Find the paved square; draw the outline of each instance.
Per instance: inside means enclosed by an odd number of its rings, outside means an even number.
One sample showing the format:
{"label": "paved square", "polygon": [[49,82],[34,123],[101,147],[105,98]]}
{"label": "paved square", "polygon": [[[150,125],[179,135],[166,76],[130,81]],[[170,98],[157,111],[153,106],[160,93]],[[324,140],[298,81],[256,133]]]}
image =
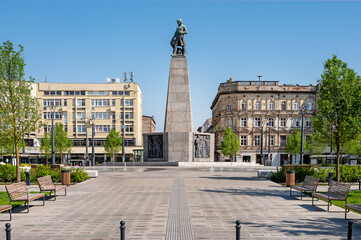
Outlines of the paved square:
{"label": "paved square", "polygon": [[[344,210],[332,205],[331,213],[325,212],[326,206],[313,207],[309,197],[301,201],[295,198],[290,198],[288,189],[268,180],[256,178],[257,173],[253,168],[233,169],[206,169],[166,167],[151,168],[135,167],[127,167],[127,172],[122,168],[98,168],[100,177],[69,187],[67,197],[58,197],[56,201],[47,200],[45,207],[37,206],[31,207],[29,214],[18,212],[24,208],[14,210],[12,225],[12,240],[71,239],[89,239],[96,240],[119,239],[119,222],[123,219],[126,223],[126,239],[165,239],[169,240],[210,239],[214,240],[235,239],[235,222],[238,218],[242,222],[241,239],[345,239],[347,235],[347,223],[344,219]],[[353,237],[361,236],[361,215],[350,213],[348,217],[360,220],[354,220],[353,229]],[[5,239],[5,231],[0,231],[0,239]],[[326,203],[318,201],[316,205],[323,205]],[[8,217],[1,213],[1,219]],[[0,190],[5,190],[2,185]],[[30,188],[36,190],[36,186]],[[41,202],[35,202],[35,206]]]}

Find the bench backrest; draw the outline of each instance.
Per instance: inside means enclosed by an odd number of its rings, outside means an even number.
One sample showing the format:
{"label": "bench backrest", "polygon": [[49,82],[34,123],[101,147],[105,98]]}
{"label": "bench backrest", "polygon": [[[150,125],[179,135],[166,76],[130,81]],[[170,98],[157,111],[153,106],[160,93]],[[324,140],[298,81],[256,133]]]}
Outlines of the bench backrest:
{"label": "bench backrest", "polygon": [[320,179],[315,177],[309,176],[307,175],[305,178],[303,185],[305,187],[307,187],[313,190],[314,191],[316,191],[317,185],[318,187],[319,180]]}
{"label": "bench backrest", "polygon": [[27,195],[28,191],[28,188],[27,190],[25,182],[21,182],[19,183],[15,183],[10,185],[6,185],[5,187],[9,197],[12,200],[19,197],[26,195]]}
{"label": "bench backrest", "polygon": [[37,181],[40,189],[43,190],[44,190],[44,187],[49,186],[54,187],[54,184],[52,180],[50,175],[48,175],[46,176],[37,178]]}
{"label": "bench backrest", "polygon": [[328,190],[329,195],[330,194],[335,195],[343,199],[346,199],[348,195],[348,193],[350,189],[351,185],[346,183],[332,182]]}

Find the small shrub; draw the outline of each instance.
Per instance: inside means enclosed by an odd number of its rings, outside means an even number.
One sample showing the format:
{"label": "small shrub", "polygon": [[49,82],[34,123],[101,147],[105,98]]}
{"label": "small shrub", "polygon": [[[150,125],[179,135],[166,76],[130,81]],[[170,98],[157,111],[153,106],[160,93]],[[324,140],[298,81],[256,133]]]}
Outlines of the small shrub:
{"label": "small shrub", "polygon": [[340,181],[343,182],[358,182],[359,178],[361,175],[361,170],[356,166],[354,166],[340,165],[340,169],[339,167],[340,173]]}
{"label": "small shrub", "polygon": [[319,181],[322,182],[328,182],[328,177],[330,172],[334,172],[334,179],[336,178],[336,174],[334,169],[329,167],[323,167],[319,168],[316,168],[315,167],[314,172],[312,176],[315,177],[319,178]]}
{"label": "small shrub", "polygon": [[270,180],[271,178],[271,181],[278,183],[283,183],[287,180],[286,179],[285,173],[283,168],[282,168],[275,173],[271,173]]}
{"label": "small shrub", "polygon": [[80,168],[74,168],[73,166],[70,170],[71,172],[71,182],[82,182],[88,179],[88,175],[85,171],[84,168],[78,167]]}
{"label": "small shrub", "polygon": [[3,182],[15,182],[16,180],[16,166],[10,165],[0,165],[0,181]]}
{"label": "small shrub", "polygon": [[297,167],[293,170],[295,170],[295,181],[298,182],[303,182],[305,178],[308,174],[308,176],[313,176],[315,170],[312,168],[307,168]]}

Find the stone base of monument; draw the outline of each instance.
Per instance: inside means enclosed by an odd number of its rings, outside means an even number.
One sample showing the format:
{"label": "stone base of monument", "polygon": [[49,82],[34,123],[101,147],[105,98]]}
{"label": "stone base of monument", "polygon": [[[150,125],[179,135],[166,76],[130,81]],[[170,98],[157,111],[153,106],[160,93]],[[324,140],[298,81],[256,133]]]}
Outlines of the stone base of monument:
{"label": "stone base of monument", "polygon": [[151,133],[143,134],[144,154],[144,162],[157,162],[161,161],[174,162],[214,162],[214,134],[204,133],[180,132],[173,132],[161,133]]}

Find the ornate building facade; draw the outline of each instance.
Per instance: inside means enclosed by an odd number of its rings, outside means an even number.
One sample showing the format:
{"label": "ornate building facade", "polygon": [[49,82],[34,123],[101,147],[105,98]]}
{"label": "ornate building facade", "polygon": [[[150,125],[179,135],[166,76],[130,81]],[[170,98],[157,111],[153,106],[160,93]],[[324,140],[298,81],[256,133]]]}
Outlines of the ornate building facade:
{"label": "ornate building facade", "polygon": [[[302,119],[302,111],[304,114],[304,138],[312,134],[311,117],[316,111],[316,98],[317,86],[309,85],[305,86],[284,84],[280,86],[278,81],[233,81],[231,79],[226,82],[220,84],[217,94],[211,106],[212,114],[212,125],[211,132],[215,133],[215,148],[216,160],[221,161],[228,161],[227,157],[222,155],[220,149],[220,144],[225,128],[231,127],[240,141],[240,149],[236,156],[237,161],[256,163],[263,163],[261,159],[261,148],[265,157],[269,157],[271,165],[276,166],[289,163],[291,160],[288,154],[284,151],[288,135],[293,133],[296,128],[301,129]],[[308,161],[307,155],[304,162]]]}

